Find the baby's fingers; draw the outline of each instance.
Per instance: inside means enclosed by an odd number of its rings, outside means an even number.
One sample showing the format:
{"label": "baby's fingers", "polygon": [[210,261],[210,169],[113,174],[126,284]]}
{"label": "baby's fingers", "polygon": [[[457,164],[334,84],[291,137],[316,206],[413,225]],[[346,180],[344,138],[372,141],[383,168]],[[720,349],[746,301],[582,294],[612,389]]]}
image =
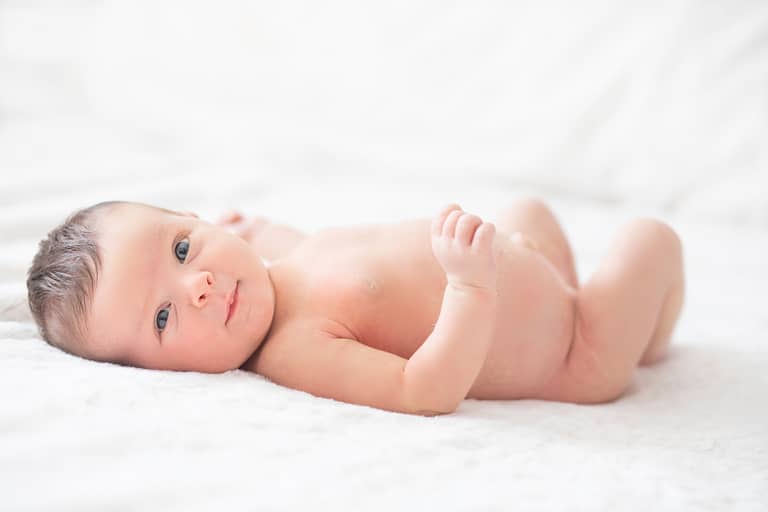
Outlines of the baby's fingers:
{"label": "baby's fingers", "polygon": [[476,231],[472,243],[472,248],[477,251],[490,250],[492,246],[495,235],[495,224],[488,222],[483,222]]}
{"label": "baby's fingers", "polygon": [[448,217],[452,212],[456,210],[461,211],[461,207],[455,203],[451,203],[442,209],[440,213],[435,217],[432,223],[432,234],[435,236],[440,236],[443,232],[443,227]]}
{"label": "baby's fingers", "polygon": [[466,246],[471,245],[473,238],[478,227],[482,224],[482,220],[478,216],[469,214],[464,214],[459,219],[456,226],[455,239],[462,244]]}

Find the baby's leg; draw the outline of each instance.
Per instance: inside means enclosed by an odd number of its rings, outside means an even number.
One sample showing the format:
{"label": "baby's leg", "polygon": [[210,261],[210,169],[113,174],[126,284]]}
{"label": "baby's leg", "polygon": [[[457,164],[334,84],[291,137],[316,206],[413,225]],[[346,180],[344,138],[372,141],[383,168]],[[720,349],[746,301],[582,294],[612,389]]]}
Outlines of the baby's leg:
{"label": "baby's leg", "polygon": [[619,397],[631,382],[637,363],[651,363],[663,356],[680,312],[683,300],[684,280],[681,243],[674,231],[663,223],[649,219],[639,219],[629,223],[618,236],[598,270],[577,293],[577,317],[572,345],[560,371],[541,393],[541,398],[586,403],[606,402]]}
{"label": "baby's leg", "polygon": [[554,214],[544,202],[533,198],[518,199],[499,214],[496,224],[497,229],[510,235],[516,232],[520,232],[534,241],[539,252],[552,263],[569,286],[573,288],[578,288],[578,281],[571,249],[564,233]]}

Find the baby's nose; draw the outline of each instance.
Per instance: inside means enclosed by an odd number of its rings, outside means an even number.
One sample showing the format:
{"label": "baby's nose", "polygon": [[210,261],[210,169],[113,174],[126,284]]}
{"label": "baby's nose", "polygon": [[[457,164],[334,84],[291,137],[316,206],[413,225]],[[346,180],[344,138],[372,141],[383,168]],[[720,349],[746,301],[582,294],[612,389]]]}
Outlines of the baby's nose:
{"label": "baby's nose", "polygon": [[187,289],[191,304],[197,307],[202,307],[206,304],[209,297],[215,286],[215,280],[213,274],[207,271],[201,271],[189,276],[187,283]]}

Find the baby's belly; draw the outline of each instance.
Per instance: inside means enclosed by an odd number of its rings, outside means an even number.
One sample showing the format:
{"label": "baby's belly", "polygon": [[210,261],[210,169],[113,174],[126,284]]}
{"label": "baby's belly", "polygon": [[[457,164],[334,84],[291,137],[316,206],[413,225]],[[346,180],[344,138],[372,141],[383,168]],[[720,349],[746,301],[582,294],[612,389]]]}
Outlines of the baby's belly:
{"label": "baby's belly", "polygon": [[484,365],[469,394],[472,398],[486,398],[511,399],[529,396],[540,386],[547,382],[561,365],[570,346],[575,318],[574,293],[566,284],[553,266],[538,252],[512,243],[502,232],[497,237],[498,256],[497,260],[499,297],[495,336]]}

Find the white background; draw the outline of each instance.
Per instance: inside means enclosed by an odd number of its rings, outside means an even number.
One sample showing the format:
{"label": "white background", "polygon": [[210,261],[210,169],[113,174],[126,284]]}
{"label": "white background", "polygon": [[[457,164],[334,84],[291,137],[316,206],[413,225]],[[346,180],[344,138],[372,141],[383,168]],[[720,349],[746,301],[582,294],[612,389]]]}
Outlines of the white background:
{"label": "white background", "polygon": [[41,187],[64,176],[76,183],[102,175],[159,177],[179,173],[199,173],[219,188],[227,178],[289,176],[384,178],[400,176],[538,186],[548,194],[576,195],[596,200],[648,204],[691,217],[768,226],[768,203],[764,194],[768,172],[768,4],[759,1],[541,2],[348,2],[148,1],[40,1],[6,0],[0,3],[0,167],[4,176],[38,174]]}

